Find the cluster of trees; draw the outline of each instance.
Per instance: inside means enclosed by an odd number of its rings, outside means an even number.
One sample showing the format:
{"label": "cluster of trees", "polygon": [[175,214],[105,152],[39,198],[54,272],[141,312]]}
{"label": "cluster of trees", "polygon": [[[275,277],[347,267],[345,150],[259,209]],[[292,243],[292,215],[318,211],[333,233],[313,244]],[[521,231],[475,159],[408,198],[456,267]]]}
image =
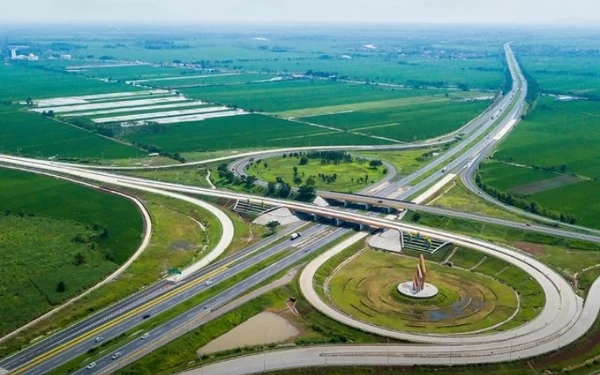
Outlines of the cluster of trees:
{"label": "cluster of trees", "polygon": [[[356,180],[357,183],[362,183],[366,184],[369,183],[369,178],[368,174],[364,174],[366,175],[357,179]],[[353,182],[355,181],[354,178],[351,178],[352,183]],[[371,181],[372,184],[375,181]]]}
{"label": "cluster of trees", "polygon": [[270,182],[268,183],[266,195],[271,197],[288,198],[292,191],[291,185],[287,183],[282,179],[278,177],[276,182]]}
{"label": "cluster of trees", "polygon": [[509,205],[517,207],[529,212],[554,219],[565,223],[574,224],[576,223],[576,218],[573,214],[554,211],[540,205],[535,201],[530,201],[522,197],[498,190],[495,187],[489,186],[481,182],[481,178],[478,173],[476,176],[476,183],[482,190],[502,202]]}
{"label": "cluster of trees", "polygon": [[219,177],[229,183],[232,183],[238,185],[243,184],[248,189],[252,188],[258,179],[256,176],[251,175],[238,177],[231,171],[227,168],[227,164],[222,164],[218,166],[218,171]]}
{"label": "cluster of trees", "polygon": [[335,173],[331,174],[327,174],[319,173],[318,176],[322,181],[328,184],[332,183],[337,181],[337,174]]}

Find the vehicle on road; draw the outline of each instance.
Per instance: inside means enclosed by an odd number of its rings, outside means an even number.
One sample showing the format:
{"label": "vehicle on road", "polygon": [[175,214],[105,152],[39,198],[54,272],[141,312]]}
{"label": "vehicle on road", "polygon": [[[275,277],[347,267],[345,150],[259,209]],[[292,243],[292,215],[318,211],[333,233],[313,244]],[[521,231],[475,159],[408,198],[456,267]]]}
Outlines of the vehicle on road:
{"label": "vehicle on road", "polygon": [[95,362],[93,362],[89,364],[85,367],[88,369],[92,369],[96,367],[97,365],[97,363]]}
{"label": "vehicle on road", "polygon": [[141,339],[145,339],[149,337],[149,333],[144,333],[141,337]]}
{"label": "vehicle on road", "polygon": [[95,342],[98,343],[102,341],[103,341],[104,338],[100,336],[95,338]]}
{"label": "vehicle on road", "polygon": [[441,173],[445,173],[447,171],[447,167],[444,167],[441,171]]}
{"label": "vehicle on road", "polygon": [[145,314],[144,316],[143,314],[143,319],[148,319],[150,316],[150,314]]}
{"label": "vehicle on road", "polygon": [[116,360],[117,359],[121,356],[121,352],[118,352],[114,353],[111,357],[112,360]]}
{"label": "vehicle on road", "polygon": [[290,237],[290,240],[294,240],[300,237],[301,237],[301,233],[299,232],[294,232],[296,233],[292,233]]}
{"label": "vehicle on road", "polygon": [[207,280],[205,283],[206,286],[208,286],[212,284],[214,282],[210,280]]}

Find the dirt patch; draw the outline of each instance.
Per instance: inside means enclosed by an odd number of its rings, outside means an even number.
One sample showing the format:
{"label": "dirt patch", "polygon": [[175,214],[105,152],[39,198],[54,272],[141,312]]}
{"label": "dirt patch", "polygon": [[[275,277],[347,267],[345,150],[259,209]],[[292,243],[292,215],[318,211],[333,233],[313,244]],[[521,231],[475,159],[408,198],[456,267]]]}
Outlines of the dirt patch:
{"label": "dirt patch", "polygon": [[526,242],[517,242],[512,245],[519,249],[528,253],[535,256],[540,256],[544,254],[545,250],[543,246],[539,244]]}
{"label": "dirt patch", "polygon": [[217,338],[198,350],[198,355],[209,355],[214,353],[241,347],[247,347],[280,343],[285,342],[298,336],[300,333],[298,329],[284,317],[270,311],[266,311],[255,316],[223,335]]}
{"label": "dirt patch", "polygon": [[570,176],[559,176],[557,177],[543,180],[523,185],[516,186],[509,189],[510,192],[521,195],[531,195],[542,192],[555,189],[566,186],[574,184],[583,181],[578,178]]}
{"label": "dirt patch", "polygon": [[180,241],[175,241],[171,242],[168,248],[173,251],[186,251],[193,250],[197,248],[197,244],[196,243],[184,240],[178,240]]}

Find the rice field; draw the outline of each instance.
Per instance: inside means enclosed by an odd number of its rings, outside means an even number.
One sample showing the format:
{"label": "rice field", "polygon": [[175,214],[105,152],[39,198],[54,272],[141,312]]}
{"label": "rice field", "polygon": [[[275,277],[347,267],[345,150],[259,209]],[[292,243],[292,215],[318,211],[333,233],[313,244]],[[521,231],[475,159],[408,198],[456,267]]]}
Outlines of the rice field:
{"label": "rice field", "polygon": [[144,145],[150,145],[169,152],[182,152],[207,151],[262,147],[318,146],[364,144],[387,144],[391,142],[345,132],[324,129],[273,117],[257,114],[248,114],[243,116],[232,116],[208,119],[200,122],[188,122],[169,125],[165,131],[159,133],[139,132],[124,136],[129,141]]}

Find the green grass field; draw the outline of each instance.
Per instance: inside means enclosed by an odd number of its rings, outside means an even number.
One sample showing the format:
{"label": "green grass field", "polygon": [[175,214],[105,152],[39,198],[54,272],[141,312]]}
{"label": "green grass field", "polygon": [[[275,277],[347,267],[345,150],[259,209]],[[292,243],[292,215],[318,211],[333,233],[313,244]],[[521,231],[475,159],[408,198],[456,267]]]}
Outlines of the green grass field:
{"label": "green grass field", "polygon": [[[263,180],[273,182],[279,177],[293,186],[299,186],[305,183],[308,178],[312,176],[316,183],[314,186],[318,189],[324,189],[334,191],[355,192],[363,189],[373,182],[377,182],[385,176],[383,171],[385,167],[371,168],[367,162],[362,162],[354,161],[350,163],[330,164],[322,165],[319,159],[310,159],[306,165],[299,165],[299,158],[288,157],[286,158],[277,158],[265,160],[267,167],[265,168],[264,163],[252,163],[249,167],[247,171],[249,175],[254,175]],[[335,181],[329,182],[318,177],[321,174],[329,176],[335,174],[337,177]],[[298,177],[301,179],[301,183],[294,182],[294,167],[297,168]],[[369,176],[365,183],[364,180],[365,176]],[[359,182],[360,178],[363,182]]]}
{"label": "green grass field", "polygon": [[140,89],[122,84],[112,83],[107,83],[92,79],[88,79],[72,74],[40,69],[36,64],[17,63],[8,65],[0,64],[0,80],[3,86],[0,92],[0,100],[19,101],[23,101],[29,98],[37,99],[68,96],[96,94],[108,93],[126,91],[135,91]]}
{"label": "green grass field", "polygon": [[[542,98],[535,109],[508,137],[493,156],[494,161],[485,162],[480,169],[481,182],[502,191],[522,196],[529,201],[533,201],[550,210],[574,215],[579,225],[600,228],[600,205],[598,201],[600,184],[597,180],[600,176],[600,153],[597,144],[600,139],[596,130],[600,122],[600,110],[594,101],[557,102],[550,98]],[[574,174],[579,180],[565,176]]]}
{"label": "green grass field", "polygon": [[[423,95],[430,95],[435,92],[429,92],[425,90],[412,90],[396,89],[382,86],[337,82],[322,80],[293,80],[285,81],[229,86],[209,86],[181,90],[181,92],[195,99],[203,100],[235,106],[250,110],[279,113],[285,111],[304,109],[316,107],[320,108],[330,106],[411,97]],[[317,113],[324,113],[318,108]]]}
{"label": "green grass field", "polygon": [[101,137],[96,134],[62,123],[41,115],[21,111],[14,105],[0,105],[0,152],[10,153],[36,157],[47,157],[87,159],[117,159],[134,158],[139,155],[145,155],[145,152],[134,147],[120,143]]}
{"label": "green grass field", "polygon": [[137,133],[126,136],[129,141],[155,146],[163,150],[174,152],[181,152],[204,151],[235,148],[266,147],[312,146],[364,144],[385,144],[389,142],[342,132],[338,132],[262,115],[254,114],[210,119],[199,122],[192,122],[169,125],[168,129],[164,132],[156,133]]}
{"label": "green grass field", "polygon": [[441,100],[432,102],[418,103],[409,106],[396,108],[392,107],[369,110],[360,110],[328,115],[308,117],[303,119],[310,122],[363,133],[371,135],[385,137],[405,141],[412,141],[431,138],[454,131],[467,123],[483,111],[489,105],[489,101],[481,101],[463,102],[447,100]]}
{"label": "green grass field", "polygon": [[541,99],[532,113],[521,123],[516,128],[501,145],[494,155],[494,159],[547,168],[566,166],[566,173],[574,173],[591,178],[600,177],[600,150],[597,146],[600,141],[600,134],[597,130],[600,125],[600,107],[597,102],[591,101],[558,102],[551,98],[546,97]]}
{"label": "green grass field", "polygon": [[[3,255],[0,266],[3,271],[0,277],[0,293],[4,301],[0,308],[0,314],[4,317],[0,323],[0,334],[7,333],[94,284],[114,270],[136,250],[140,243],[143,225],[141,216],[134,204],[126,199],[56,179],[8,169],[0,169],[0,227],[8,229],[0,239],[0,248]],[[57,287],[61,280],[65,284],[64,292]]]}
{"label": "green grass field", "polygon": [[430,205],[474,213],[506,219],[519,222],[526,222],[527,220],[521,216],[512,213],[484,200],[480,197],[470,191],[460,182],[456,182],[450,189],[438,198],[433,200]]}
{"label": "green grass field", "polygon": [[442,150],[437,148],[432,148],[430,149],[409,150],[401,151],[378,151],[360,152],[359,155],[365,157],[375,159],[384,160],[394,165],[400,175],[406,175],[412,173],[425,164],[431,161],[436,157],[432,154],[438,154],[442,152]]}
{"label": "green grass field", "polygon": [[597,68],[600,60],[597,56],[573,56],[539,55],[531,54],[522,57],[522,61],[526,69],[540,85],[543,90],[555,93],[582,95],[593,95],[598,96],[600,93],[600,75]]}

